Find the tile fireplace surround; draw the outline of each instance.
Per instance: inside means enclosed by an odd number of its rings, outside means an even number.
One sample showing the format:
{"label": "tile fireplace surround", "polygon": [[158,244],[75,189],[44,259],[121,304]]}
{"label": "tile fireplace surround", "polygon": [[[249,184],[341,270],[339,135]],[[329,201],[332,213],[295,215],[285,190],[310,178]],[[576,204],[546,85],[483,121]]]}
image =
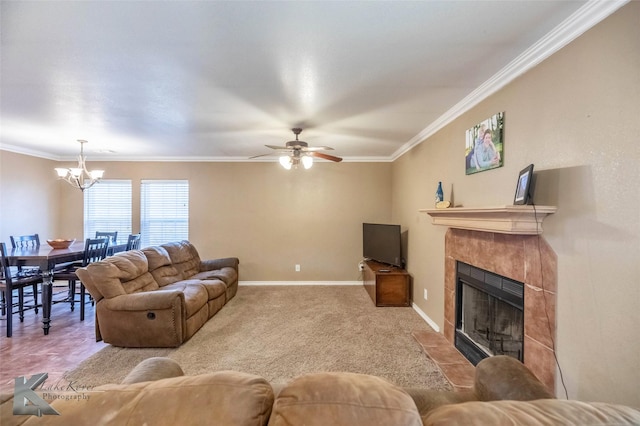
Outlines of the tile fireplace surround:
{"label": "tile fireplace surround", "polygon": [[455,312],[456,261],[461,261],[523,283],[525,284],[524,309],[524,363],[547,387],[551,391],[555,393],[555,379],[556,369],[553,348],[556,326],[557,256],[541,235],[519,235],[449,228],[445,237],[445,304],[444,337],[454,345]]}

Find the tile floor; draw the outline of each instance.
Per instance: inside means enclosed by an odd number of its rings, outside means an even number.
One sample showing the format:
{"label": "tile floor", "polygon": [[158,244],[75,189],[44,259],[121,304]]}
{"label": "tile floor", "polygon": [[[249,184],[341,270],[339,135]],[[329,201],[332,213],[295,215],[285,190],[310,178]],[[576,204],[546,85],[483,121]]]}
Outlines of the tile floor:
{"label": "tile floor", "polygon": [[[71,313],[69,303],[63,302],[52,305],[51,324],[49,334],[45,336],[42,327],[42,318],[41,311],[37,314],[32,310],[25,312],[24,322],[20,322],[17,313],[13,318],[13,335],[10,339],[6,337],[6,321],[3,316],[0,320],[0,393],[13,392],[15,378],[21,376],[29,377],[34,374],[43,373],[48,373],[47,383],[53,383],[63,378],[64,372],[74,368],[82,361],[106,346],[103,342],[95,342],[94,323],[94,310],[90,303],[86,303],[85,321],[80,321],[78,304],[76,303],[75,311]],[[61,300],[66,293],[66,287],[56,287],[54,291],[54,300]]]}
{"label": "tile floor", "polygon": [[446,339],[442,334],[434,331],[420,331],[413,333],[414,337],[422,347],[427,356],[436,363],[444,375],[452,385],[455,391],[460,391],[471,390],[473,387],[475,372],[475,367],[450,343]]}

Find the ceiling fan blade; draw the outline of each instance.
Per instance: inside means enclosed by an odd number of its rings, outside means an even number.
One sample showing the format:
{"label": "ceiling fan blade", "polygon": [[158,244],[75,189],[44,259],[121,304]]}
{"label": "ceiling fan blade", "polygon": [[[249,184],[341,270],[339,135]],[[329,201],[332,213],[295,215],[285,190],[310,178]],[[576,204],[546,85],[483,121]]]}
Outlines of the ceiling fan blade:
{"label": "ceiling fan blade", "polygon": [[342,158],[318,152],[309,152],[309,155],[312,156],[324,159],[331,161],[338,162],[342,161]]}
{"label": "ceiling fan blade", "polygon": [[312,152],[326,150],[335,150],[331,147],[325,146],[316,146],[312,147],[308,147],[302,148],[302,150],[308,152]]}
{"label": "ceiling fan blade", "polygon": [[268,145],[264,145],[267,147],[276,150],[288,150],[292,149],[290,147],[282,146]]}

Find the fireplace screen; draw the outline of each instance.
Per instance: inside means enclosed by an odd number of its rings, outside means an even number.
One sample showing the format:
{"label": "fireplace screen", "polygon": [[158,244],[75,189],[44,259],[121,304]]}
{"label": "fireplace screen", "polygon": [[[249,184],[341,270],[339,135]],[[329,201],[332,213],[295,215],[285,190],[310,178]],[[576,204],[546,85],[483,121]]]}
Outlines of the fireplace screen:
{"label": "fireplace screen", "polygon": [[[523,345],[524,329],[523,306],[523,288],[521,284],[465,264],[462,268],[458,267],[457,303],[456,346],[472,363],[477,364],[481,359],[494,355],[508,355],[523,361]],[[463,272],[469,272],[468,276]]]}

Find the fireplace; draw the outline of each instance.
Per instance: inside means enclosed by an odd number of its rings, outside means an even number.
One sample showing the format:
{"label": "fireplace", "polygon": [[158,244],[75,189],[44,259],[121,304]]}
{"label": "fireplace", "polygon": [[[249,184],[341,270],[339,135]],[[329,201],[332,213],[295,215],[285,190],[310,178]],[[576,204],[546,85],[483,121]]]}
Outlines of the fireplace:
{"label": "fireplace", "polygon": [[449,228],[445,237],[445,278],[444,337],[455,346],[456,332],[456,311],[458,262],[466,264],[512,282],[523,283],[522,289],[523,297],[521,302],[523,311],[522,358],[524,363],[546,386],[551,392],[555,392],[555,379],[556,369],[554,351],[557,279],[557,256],[541,235],[519,235]]}
{"label": "fireplace", "polygon": [[457,261],[456,266],[456,323],[454,345],[467,359],[475,365],[484,358],[495,355],[509,355],[523,362],[524,336],[524,284],[462,262]]}

